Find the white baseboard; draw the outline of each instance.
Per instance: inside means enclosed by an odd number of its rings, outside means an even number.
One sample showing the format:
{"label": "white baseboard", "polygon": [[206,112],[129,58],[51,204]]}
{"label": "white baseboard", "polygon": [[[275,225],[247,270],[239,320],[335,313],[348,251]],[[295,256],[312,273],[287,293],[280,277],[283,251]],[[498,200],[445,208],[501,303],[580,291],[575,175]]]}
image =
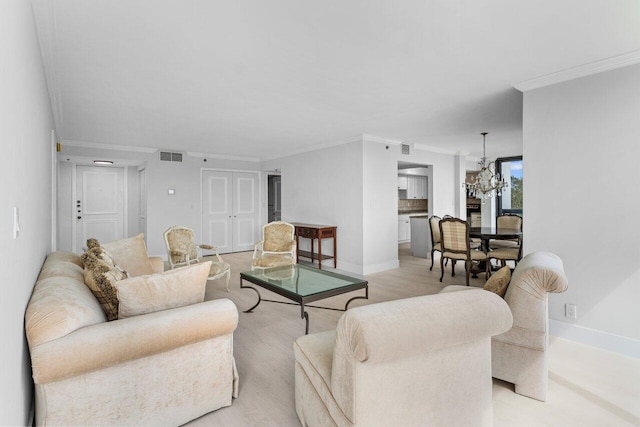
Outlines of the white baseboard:
{"label": "white baseboard", "polygon": [[638,340],[584,327],[577,325],[558,321],[553,319],[549,319],[549,334],[554,336],[563,338],[605,350],[621,354],[626,356],[640,359],[640,340]]}

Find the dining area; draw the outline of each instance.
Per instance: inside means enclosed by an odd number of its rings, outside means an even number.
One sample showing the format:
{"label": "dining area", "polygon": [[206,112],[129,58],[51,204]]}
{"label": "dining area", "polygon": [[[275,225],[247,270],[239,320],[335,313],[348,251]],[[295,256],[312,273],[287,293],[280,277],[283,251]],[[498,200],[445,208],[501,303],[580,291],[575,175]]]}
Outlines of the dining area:
{"label": "dining area", "polygon": [[505,266],[512,261],[514,269],[522,257],[523,223],[521,216],[513,214],[504,214],[496,217],[495,226],[487,227],[472,227],[469,221],[447,215],[441,218],[435,215],[430,217],[428,222],[430,230],[431,244],[431,262],[430,271],[434,269],[436,251],[439,255],[441,272],[440,281],[442,282],[447,266],[451,263],[451,276],[455,277],[455,266],[458,261],[463,262],[466,279],[466,285],[469,286],[470,277],[476,278],[483,272],[486,280],[490,277],[492,269]]}

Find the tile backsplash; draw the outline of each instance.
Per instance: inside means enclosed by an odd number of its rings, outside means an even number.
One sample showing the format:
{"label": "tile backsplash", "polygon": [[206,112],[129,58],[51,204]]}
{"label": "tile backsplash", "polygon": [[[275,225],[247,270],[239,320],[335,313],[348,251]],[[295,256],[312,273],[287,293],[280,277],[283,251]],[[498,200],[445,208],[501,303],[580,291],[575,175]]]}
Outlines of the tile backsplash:
{"label": "tile backsplash", "polygon": [[398,211],[428,211],[428,199],[398,199]]}

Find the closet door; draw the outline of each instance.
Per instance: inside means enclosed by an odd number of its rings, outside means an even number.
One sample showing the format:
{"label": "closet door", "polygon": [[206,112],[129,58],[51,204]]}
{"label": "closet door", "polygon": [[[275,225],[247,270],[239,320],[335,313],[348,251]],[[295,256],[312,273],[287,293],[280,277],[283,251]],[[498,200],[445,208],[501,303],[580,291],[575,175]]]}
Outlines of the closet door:
{"label": "closet door", "polygon": [[202,177],[202,243],[217,246],[219,253],[226,253],[253,250],[255,243],[260,239],[259,232],[259,173],[203,170]]}
{"label": "closet door", "polygon": [[233,172],[233,251],[245,251],[252,250],[255,244],[260,238],[258,234],[259,208],[258,177],[258,173],[247,173]]}
{"label": "closet door", "polygon": [[233,224],[233,199],[232,195],[233,187],[232,173],[228,172],[207,170],[203,170],[202,177],[202,224],[203,230],[201,243],[215,245],[220,253],[233,252],[233,234],[232,230]]}

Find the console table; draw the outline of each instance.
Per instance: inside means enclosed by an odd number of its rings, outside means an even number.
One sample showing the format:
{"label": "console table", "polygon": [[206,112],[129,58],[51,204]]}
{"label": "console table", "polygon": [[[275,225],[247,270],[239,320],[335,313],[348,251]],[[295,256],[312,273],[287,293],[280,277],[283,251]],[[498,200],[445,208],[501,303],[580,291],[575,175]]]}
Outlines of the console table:
{"label": "console table", "polygon": [[[318,268],[322,270],[322,261],[328,259],[334,259],[334,268],[337,268],[337,226],[291,223],[295,226],[296,246],[296,262],[298,262],[300,257],[311,259],[312,264],[316,260],[318,260]],[[322,255],[322,239],[326,238],[333,238],[333,255]],[[300,237],[310,239],[311,243],[311,251],[300,250],[299,241]],[[318,242],[318,252],[314,253],[314,243],[317,238]]]}

